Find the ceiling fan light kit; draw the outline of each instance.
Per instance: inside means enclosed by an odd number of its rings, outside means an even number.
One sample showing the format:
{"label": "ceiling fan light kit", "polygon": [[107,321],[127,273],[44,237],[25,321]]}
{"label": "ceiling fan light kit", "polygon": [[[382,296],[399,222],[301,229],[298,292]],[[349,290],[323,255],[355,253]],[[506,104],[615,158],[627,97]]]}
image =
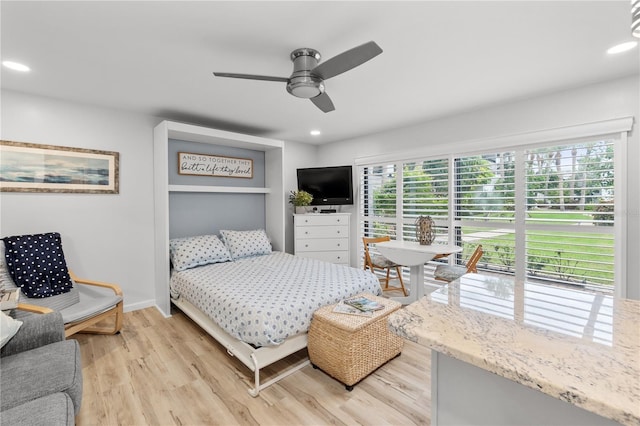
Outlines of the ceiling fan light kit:
{"label": "ceiling fan light kit", "polygon": [[293,72],[287,84],[287,91],[296,97],[309,99],[318,96],[324,92],[324,84],[322,79],[310,73],[318,64],[321,58],[320,53],[313,49],[307,48],[301,48],[293,51],[290,55],[294,68]]}
{"label": "ceiling fan light kit", "polygon": [[324,80],[328,79],[354,68],[382,53],[382,49],[375,42],[371,41],[346,51],[320,64],[321,55],[317,50],[309,48],[299,48],[290,53],[290,58],[293,63],[293,72],[289,78],[258,75],[214,72],[214,76],[268,81],[287,82],[286,88],[289,93],[300,98],[309,99],[321,110],[326,113],[335,110],[333,103],[325,91]]}

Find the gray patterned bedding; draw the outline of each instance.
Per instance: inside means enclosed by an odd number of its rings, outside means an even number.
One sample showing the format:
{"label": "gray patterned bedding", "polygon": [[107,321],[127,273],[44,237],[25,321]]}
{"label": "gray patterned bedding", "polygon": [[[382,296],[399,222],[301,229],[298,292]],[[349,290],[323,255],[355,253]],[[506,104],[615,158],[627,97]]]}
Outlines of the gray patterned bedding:
{"label": "gray patterned bedding", "polygon": [[256,346],[278,345],[290,336],[306,332],[309,328],[313,312],[321,306],[334,303],[361,292],[380,294],[380,288],[377,278],[368,271],[278,252],[267,255],[245,258],[229,262],[211,264],[172,273],[171,284],[172,298],[183,297],[207,315],[228,333],[238,339]]}

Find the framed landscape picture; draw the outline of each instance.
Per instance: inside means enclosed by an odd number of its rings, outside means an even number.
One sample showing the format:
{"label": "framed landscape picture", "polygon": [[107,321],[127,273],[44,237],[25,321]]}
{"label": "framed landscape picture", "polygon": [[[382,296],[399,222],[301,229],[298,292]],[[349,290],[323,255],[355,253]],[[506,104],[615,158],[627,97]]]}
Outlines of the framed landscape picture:
{"label": "framed landscape picture", "polygon": [[0,192],[47,192],[70,193],[98,193],[115,194],[119,193],[119,153],[115,152],[19,142],[0,140]]}

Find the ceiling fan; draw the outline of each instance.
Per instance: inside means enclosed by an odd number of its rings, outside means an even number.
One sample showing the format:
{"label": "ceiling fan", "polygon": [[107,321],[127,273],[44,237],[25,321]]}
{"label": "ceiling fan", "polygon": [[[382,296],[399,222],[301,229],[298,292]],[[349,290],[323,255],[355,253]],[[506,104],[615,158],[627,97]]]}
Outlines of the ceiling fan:
{"label": "ceiling fan", "polygon": [[309,48],[300,48],[293,51],[290,55],[293,65],[293,72],[290,77],[280,77],[246,74],[215,72],[213,74],[218,77],[226,77],[257,80],[284,82],[289,93],[297,97],[310,99],[319,109],[326,113],[335,110],[333,103],[325,90],[324,80],[331,78],[350,70],[364,63],[383,52],[375,42],[371,41],[346,51],[320,64],[321,55],[317,50]]}

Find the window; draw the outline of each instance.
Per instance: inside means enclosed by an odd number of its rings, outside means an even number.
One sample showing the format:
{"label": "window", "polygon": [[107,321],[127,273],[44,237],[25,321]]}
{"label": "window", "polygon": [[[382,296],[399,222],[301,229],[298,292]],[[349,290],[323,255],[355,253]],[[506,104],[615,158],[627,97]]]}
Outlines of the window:
{"label": "window", "polygon": [[508,151],[480,155],[455,158],[455,187],[456,211],[455,224],[456,234],[455,243],[463,246],[463,253],[456,258],[456,264],[468,258],[479,243],[483,245],[484,253],[479,266],[484,270],[510,274],[515,272],[515,215],[516,211],[515,194],[515,152]]}
{"label": "window", "polygon": [[396,236],[396,166],[393,164],[383,164],[374,166],[364,167],[360,173],[360,203],[362,222],[362,235],[370,237],[390,236],[393,240]]}
{"label": "window", "polygon": [[[482,244],[485,252],[477,267],[488,273],[506,274],[530,281],[574,286],[613,293],[616,275],[621,259],[622,232],[616,218],[616,180],[623,179],[622,163],[617,156],[623,155],[626,133],[614,134],[603,137],[581,137],[565,142],[549,141],[537,144],[514,144],[508,149],[489,150],[472,155],[443,155],[438,158],[409,159],[360,167],[360,212],[362,237],[388,235],[395,239],[416,240],[414,222],[421,215],[431,216],[436,225],[436,241],[454,243],[463,246],[463,252],[446,261],[463,265],[478,244]],[[425,269],[425,282],[433,284],[431,269]]]}
{"label": "window", "polygon": [[448,174],[449,166],[447,158],[404,163],[402,167],[402,194],[402,219],[403,235],[405,240],[416,241],[415,228],[415,221],[420,216],[430,216],[435,222],[436,239],[446,242],[448,231],[449,207],[449,178]]}
{"label": "window", "polygon": [[525,151],[524,166],[526,185],[526,214],[527,270],[528,276],[571,284],[612,288],[614,283],[614,140],[606,139],[595,142],[545,147]]}

